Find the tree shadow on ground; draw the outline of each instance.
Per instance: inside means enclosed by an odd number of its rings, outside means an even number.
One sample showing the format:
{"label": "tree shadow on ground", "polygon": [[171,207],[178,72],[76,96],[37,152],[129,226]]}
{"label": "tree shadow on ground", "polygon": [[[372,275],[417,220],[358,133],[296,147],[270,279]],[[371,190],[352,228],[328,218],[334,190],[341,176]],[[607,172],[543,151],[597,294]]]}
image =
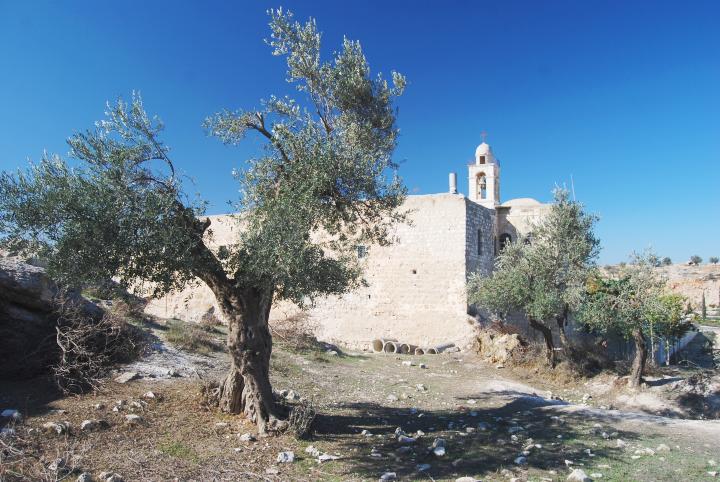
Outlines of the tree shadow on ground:
{"label": "tree shadow on ground", "polygon": [[[319,413],[316,423],[316,440],[330,441],[339,445],[345,454],[359,453],[347,458],[347,475],[375,478],[387,471],[396,472],[400,479],[439,479],[466,476],[483,477],[506,470],[517,473],[530,469],[567,471],[566,459],[572,461],[574,466],[594,464],[594,459],[617,460],[624,449],[615,447],[615,439],[620,438],[626,442],[638,439],[638,433],[616,430],[607,425],[593,426],[592,417],[582,413],[556,413],[542,409],[559,403],[514,392],[495,392],[487,396],[497,401],[497,397],[519,397],[493,408],[462,407],[456,410],[428,411],[384,406],[373,403],[353,403],[335,406],[339,414]],[[413,438],[419,429],[426,434],[418,437],[415,443],[401,443],[395,435],[397,426]],[[436,438],[445,439],[446,455],[439,457],[432,453],[431,446]],[[360,436],[361,430],[368,430],[373,436]],[[482,401],[486,394],[478,394],[475,400]]]}

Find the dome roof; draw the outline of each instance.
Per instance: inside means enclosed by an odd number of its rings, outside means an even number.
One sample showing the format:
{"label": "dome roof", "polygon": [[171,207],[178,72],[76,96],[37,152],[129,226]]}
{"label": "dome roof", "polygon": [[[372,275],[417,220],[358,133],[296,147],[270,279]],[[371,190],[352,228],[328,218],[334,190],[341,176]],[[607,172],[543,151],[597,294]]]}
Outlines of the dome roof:
{"label": "dome roof", "polygon": [[482,142],[476,149],[476,156],[481,155],[486,155],[492,152],[490,146],[486,142]]}
{"label": "dome roof", "polygon": [[543,204],[532,198],[517,198],[515,199],[509,200],[503,203],[502,206],[510,207],[529,206],[535,206]]}
{"label": "dome roof", "polygon": [[476,149],[475,154],[475,158],[476,164],[492,164],[497,162],[492,151],[491,147],[487,143],[483,141]]}

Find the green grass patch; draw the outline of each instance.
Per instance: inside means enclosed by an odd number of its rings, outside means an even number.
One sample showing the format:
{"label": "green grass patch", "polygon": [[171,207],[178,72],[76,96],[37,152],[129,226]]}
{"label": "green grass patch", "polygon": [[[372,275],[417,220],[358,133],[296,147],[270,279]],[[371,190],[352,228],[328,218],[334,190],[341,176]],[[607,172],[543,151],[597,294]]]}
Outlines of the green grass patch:
{"label": "green grass patch", "polygon": [[158,448],[161,452],[167,455],[192,462],[197,463],[199,459],[198,453],[190,447],[178,441],[168,441],[168,442],[160,444]]}

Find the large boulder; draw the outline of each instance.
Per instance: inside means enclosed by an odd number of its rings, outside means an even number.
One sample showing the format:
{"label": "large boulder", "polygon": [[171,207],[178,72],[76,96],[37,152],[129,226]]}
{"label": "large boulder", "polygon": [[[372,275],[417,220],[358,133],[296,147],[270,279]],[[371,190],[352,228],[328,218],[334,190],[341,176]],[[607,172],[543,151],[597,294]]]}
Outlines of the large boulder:
{"label": "large boulder", "polygon": [[103,313],[102,309],[73,292],[62,293],[60,289],[46,274],[43,268],[31,265],[18,258],[0,256],[0,378],[24,378],[38,374],[57,357],[56,332],[55,327],[58,319],[57,302],[61,294],[64,302],[72,304],[82,315],[96,320],[102,317]]}
{"label": "large boulder", "polygon": [[518,334],[514,333],[502,333],[492,329],[484,329],[479,331],[476,340],[478,353],[487,361],[491,363],[504,363],[511,357],[515,350],[519,349],[526,344]]}

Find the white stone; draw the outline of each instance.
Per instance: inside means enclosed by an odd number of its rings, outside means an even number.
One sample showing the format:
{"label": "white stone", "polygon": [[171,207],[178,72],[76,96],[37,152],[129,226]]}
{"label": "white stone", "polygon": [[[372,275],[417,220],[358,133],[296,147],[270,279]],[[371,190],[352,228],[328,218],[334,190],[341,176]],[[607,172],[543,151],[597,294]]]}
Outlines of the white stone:
{"label": "white stone", "polygon": [[566,482],[592,482],[592,479],[581,469],[574,469],[568,477]]}
{"label": "white stone", "polygon": [[123,373],[115,378],[115,382],[122,384],[128,383],[128,382],[136,379],[139,378],[139,374],[137,372],[131,371],[132,372],[127,372]]}
{"label": "white stone", "polygon": [[416,466],[416,470],[419,472],[424,472],[430,470],[431,466],[430,464],[419,464]]}
{"label": "white stone", "polygon": [[76,482],[93,482],[93,480],[92,475],[88,472],[83,472],[77,477]]}
{"label": "white stone", "polygon": [[337,460],[341,457],[325,453],[323,454],[318,456],[318,461],[319,463],[323,463],[335,460]]}
{"label": "white stone", "polygon": [[22,417],[21,413],[17,410],[13,409],[6,409],[1,412],[0,413],[0,417],[13,419],[14,421],[18,422],[22,421]]}
{"label": "white stone", "polygon": [[379,480],[384,482],[385,481],[389,481],[396,480],[397,476],[396,472],[386,472],[381,475]]}
{"label": "white stone", "polygon": [[290,451],[283,451],[285,452],[280,452],[277,457],[277,462],[280,463],[290,463],[294,462],[295,457],[294,452]]}
{"label": "white stone", "polygon": [[516,465],[526,465],[527,463],[527,458],[524,456],[520,456],[513,460]]}
{"label": "white stone", "polygon": [[256,440],[255,436],[249,433],[246,433],[239,436],[239,440],[243,442],[251,442]]}
{"label": "white stone", "polygon": [[137,425],[142,423],[144,419],[140,416],[136,414],[126,414],[125,419],[126,423],[130,425]]}

